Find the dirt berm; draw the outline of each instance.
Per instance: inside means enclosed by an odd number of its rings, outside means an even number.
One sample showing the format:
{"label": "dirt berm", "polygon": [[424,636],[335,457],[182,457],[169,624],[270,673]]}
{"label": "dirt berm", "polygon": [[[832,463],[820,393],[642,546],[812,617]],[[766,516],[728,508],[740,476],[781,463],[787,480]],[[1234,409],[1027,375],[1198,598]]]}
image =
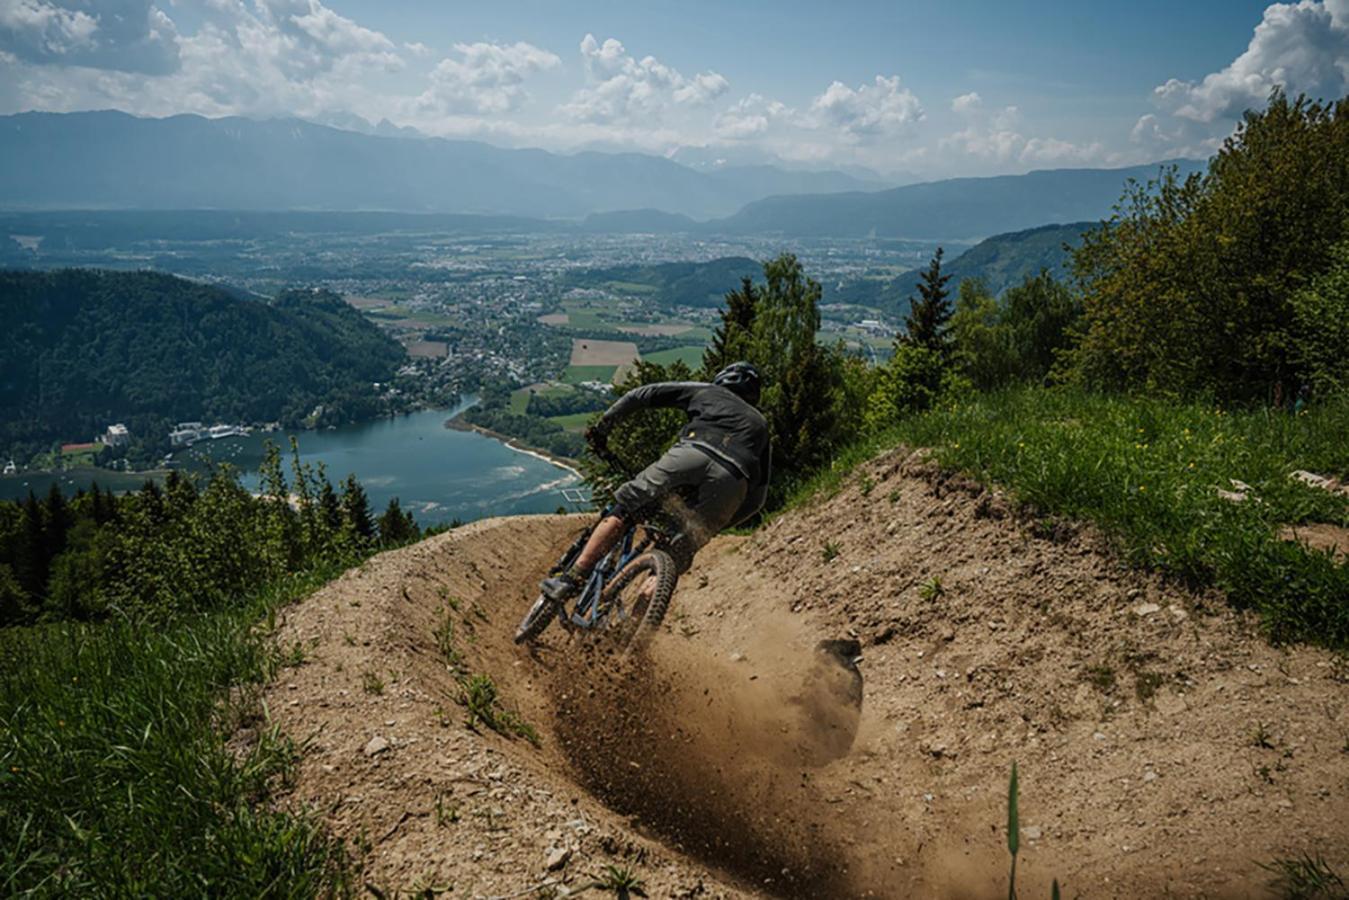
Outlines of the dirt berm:
{"label": "dirt berm", "polygon": [[[1020,897],[1046,897],[1056,876],[1068,897],[1264,897],[1271,875],[1259,864],[1308,852],[1349,871],[1349,671],[1342,657],[1309,648],[1273,648],[1218,596],[1199,596],[1123,566],[1091,531],[1021,522],[998,495],[899,450],[862,467],[841,493],[743,538],[718,538],[681,583],[664,631],[640,664],[625,669],[606,651],[553,629],[535,653],[515,647],[510,638],[541,574],[585,520],[547,516],[484,521],[373,559],[286,612],[279,638],[307,649],[304,664],[285,671],[267,694],[270,717],[303,748],[288,804],[310,806],[361,854],[364,882],[386,892],[430,889],[459,897],[558,896],[585,886],[609,864],[633,869],[652,897],[1005,897],[1007,779],[1013,760],[1019,763],[1021,799]],[[816,640],[850,637],[862,642],[865,686],[860,728],[848,756],[818,766],[805,752],[839,736],[811,703]],[[461,678],[489,675],[504,707],[537,730],[539,743],[466,728]]]}

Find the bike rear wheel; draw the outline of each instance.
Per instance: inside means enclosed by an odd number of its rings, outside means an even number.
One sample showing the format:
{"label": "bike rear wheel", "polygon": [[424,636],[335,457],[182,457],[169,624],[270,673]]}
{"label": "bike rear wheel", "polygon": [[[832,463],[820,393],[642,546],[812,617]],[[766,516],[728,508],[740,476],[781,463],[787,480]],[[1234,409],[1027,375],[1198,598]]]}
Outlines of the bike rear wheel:
{"label": "bike rear wheel", "polygon": [[[671,556],[662,550],[652,550],[632,560],[606,588],[601,602],[611,615],[621,607],[626,615],[613,624],[613,632],[626,652],[638,651],[644,647],[660,627],[668,610],[677,581],[677,571]],[[654,580],[654,588],[647,596],[641,593],[649,578]]]}

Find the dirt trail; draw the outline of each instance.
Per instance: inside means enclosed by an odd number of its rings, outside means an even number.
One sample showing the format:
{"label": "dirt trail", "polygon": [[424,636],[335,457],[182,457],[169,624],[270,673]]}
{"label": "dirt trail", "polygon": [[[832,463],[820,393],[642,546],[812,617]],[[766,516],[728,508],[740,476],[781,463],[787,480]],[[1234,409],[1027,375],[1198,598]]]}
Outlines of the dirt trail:
{"label": "dirt trail", "polygon": [[[1091,532],[1061,527],[1044,534],[1015,518],[998,495],[899,451],[863,467],[840,494],[744,538],[718,538],[681,583],[667,627],[641,664],[625,669],[606,653],[551,633],[533,655],[510,644],[536,580],[585,519],[549,516],[486,521],[374,559],[287,612],[280,640],[309,648],[305,664],[285,671],[267,696],[272,718],[304,747],[290,801],[315,807],[335,831],[363,847],[367,881],[385,890],[444,889],[454,897],[505,897],[545,882],[575,890],[610,863],[637,869],[652,897],[1005,897],[1005,790],[1013,759],[1022,773],[1020,895],[1045,897],[1055,876],[1069,897],[1259,897],[1269,877],[1258,863],[1307,851],[1349,870],[1349,667],[1331,654],[1305,648],[1273,649],[1218,597],[1197,596],[1121,566]],[[860,730],[848,756],[817,766],[803,755],[840,736],[840,721],[825,720],[802,691],[817,663],[816,640],[852,637],[862,642],[865,685]],[[490,674],[507,706],[538,729],[541,744],[466,730],[457,674]]]}

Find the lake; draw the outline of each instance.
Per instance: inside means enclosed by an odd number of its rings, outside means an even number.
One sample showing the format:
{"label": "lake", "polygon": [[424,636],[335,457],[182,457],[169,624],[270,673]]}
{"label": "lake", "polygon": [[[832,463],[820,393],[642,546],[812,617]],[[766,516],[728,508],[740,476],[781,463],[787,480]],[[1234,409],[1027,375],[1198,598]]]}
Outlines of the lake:
{"label": "lake", "polygon": [[[329,479],[335,483],[354,473],[364,487],[377,515],[395,495],[421,524],[444,524],[456,519],[467,521],[492,516],[555,511],[559,507],[582,508],[563,497],[562,490],[583,487],[579,478],[569,470],[479,434],[445,428],[443,423],[475,400],[470,399],[456,409],[427,411],[328,430],[296,433],[303,462],[325,465]],[[228,462],[240,470],[245,487],[258,488],[257,468],[269,439],[289,455],[289,435],[277,433],[202,442],[175,455],[189,471],[205,472],[212,463]],[[41,497],[55,480],[69,493],[96,480],[119,491],[138,487],[145,478],[102,471],[83,470],[65,473],[29,473],[0,477],[0,498],[21,499],[31,489]]]}

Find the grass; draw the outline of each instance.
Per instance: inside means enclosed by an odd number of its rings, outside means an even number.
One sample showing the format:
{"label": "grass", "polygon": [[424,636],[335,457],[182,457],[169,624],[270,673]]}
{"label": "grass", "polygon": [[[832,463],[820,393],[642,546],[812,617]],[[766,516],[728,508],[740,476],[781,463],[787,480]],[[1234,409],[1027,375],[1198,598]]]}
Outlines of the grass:
{"label": "grass", "polygon": [[566,430],[579,433],[583,431],[596,415],[593,411],[549,417],[548,421],[554,422]]}
{"label": "grass", "polygon": [[1287,900],[1342,900],[1349,895],[1349,888],[1339,874],[1320,855],[1312,856],[1304,853],[1301,857],[1280,859],[1261,866],[1275,875],[1269,886],[1278,896]]}
{"label": "grass", "polygon": [[[1096,522],[1132,563],[1162,571],[1196,587],[1213,585],[1224,591],[1235,606],[1257,611],[1270,638],[1277,642],[1301,640],[1341,649],[1349,648],[1349,569],[1328,554],[1278,539],[1283,525],[1318,521],[1349,528],[1349,498],[1303,485],[1288,476],[1298,468],[1340,478],[1349,473],[1349,400],[1312,408],[1300,415],[1261,410],[1232,412],[1207,405],[1147,397],[1100,396],[1067,389],[1020,389],[976,398],[910,418],[893,429],[847,448],[832,465],[799,490],[787,507],[801,506],[819,493],[837,491],[855,465],[899,444],[930,447],[940,463],[1005,487],[1029,512]],[[1230,489],[1233,478],[1252,486],[1247,502],[1222,500],[1217,490]]]}
{"label": "grass", "polygon": [[467,711],[466,727],[476,731],[479,724],[506,737],[520,736],[536,746],[541,743],[536,730],[516,713],[501,706],[497,687],[490,677],[484,674],[473,674],[462,679],[463,703]]}
{"label": "grass", "polygon": [[[285,660],[258,621],[341,572],[335,566],[290,579],[234,610],[190,617],[156,627],[117,621],[94,625],[72,623],[0,630],[0,878],[0,894],[59,896],[306,896],[344,888],[348,869],[344,849],[309,818],[270,809],[266,798],[292,774],[297,749],[261,716],[260,691]],[[255,736],[243,746],[226,746],[229,736],[246,725]]]}
{"label": "grass", "polygon": [[585,366],[569,365],[564,371],[561,378],[563,382],[570,384],[578,384],[589,381],[596,381],[610,384],[618,367],[613,365],[589,365]]}
{"label": "grass", "polygon": [[695,346],[689,345],[641,355],[644,361],[665,365],[669,365],[676,361],[682,361],[692,370],[696,372],[701,368],[704,346],[700,345]]}
{"label": "grass", "polygon": [[531,392],[526,388],[521,388],[512,392],[510,396],[508,408],[512,414],[521,415],[525,415],[531,396]]}

